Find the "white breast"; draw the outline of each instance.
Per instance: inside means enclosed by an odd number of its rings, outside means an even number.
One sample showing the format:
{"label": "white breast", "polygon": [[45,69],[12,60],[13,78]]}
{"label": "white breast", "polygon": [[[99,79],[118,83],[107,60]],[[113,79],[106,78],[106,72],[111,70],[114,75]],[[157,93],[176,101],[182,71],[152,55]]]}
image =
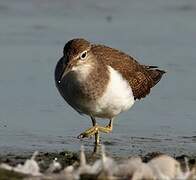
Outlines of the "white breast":
{"label": "white breast", "polygon": [[114,117],[120,113],[129,109],[134,103],[134,98],[131,87],[125,79],[124,80],[122,76],[118,71],[114,70],[111,66],[108,66],[109,71],[110,75],[110,79],[107,87],[106,90],[103,95],[96,103],[96,108],[94,116],[105,118],[110,118]]}

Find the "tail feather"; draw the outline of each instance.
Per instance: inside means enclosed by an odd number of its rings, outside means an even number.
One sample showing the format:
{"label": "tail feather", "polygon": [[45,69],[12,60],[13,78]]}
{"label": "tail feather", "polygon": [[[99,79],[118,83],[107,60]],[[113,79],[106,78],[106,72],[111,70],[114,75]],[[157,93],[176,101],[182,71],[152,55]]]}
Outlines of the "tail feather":
{"label": "tail feather", "polygon": [[167,73],[163,70],[151,68],[149,68],[149,71],[148,71],[150,75],[151,79],[152,77],[153,82],[152,87],[156,85],[161,79],[163,74]]}
{"label": "tail feather", "polygon": [[131,84],[135,100],[136,99],[140,99],[146,97],[150,92],[151,88],[155,86],[160,80],[164,73],[167,73],[164,71],[157,68],[159,67],[155,66],[149,66],[143,65],[142,71],[139,71],[135,73],[135,79],[133,78],[132,84]]}
{"label": "tail feather", "polygon": [[158,66],[144,66],[148,69],[153,69],[158,68]]}

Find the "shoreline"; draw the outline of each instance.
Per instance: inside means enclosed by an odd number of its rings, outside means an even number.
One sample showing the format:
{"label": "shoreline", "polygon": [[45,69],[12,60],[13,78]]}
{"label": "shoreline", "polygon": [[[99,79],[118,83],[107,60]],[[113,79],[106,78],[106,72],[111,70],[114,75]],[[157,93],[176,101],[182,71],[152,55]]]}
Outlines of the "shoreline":
{"label": "shoreline", "polygon": [[[61,170],[67,167],[68,166],[78,166],[80,163],[80,152],[66,151],[60,151],[58,152],[39,152],[35,159],[40,168],[40,172],[44,174],[45,174],[53,161],[55,158],[61,165]],[[13,154],[9,153],[7,154],[0,154],[0,164],[5,163],[13,167],[15,167],[19,164],[24,164],[27,159],[31,159],[32,155],[32,154],[28,153],[24,154]],[[186,170],[186,164],[185,159],[187,159],[188,164],[190,169],[191,169],[196,166],[196,155],[193,156],[189,155],[181,154],[180,156],[172,157],[175,159],[180,163],[182,170]],[[9,178],[22,179],[29,176],[23,174],[5,170],[5,169],[0,168],[0,179],[5,178]],[[147,163],[154,158],[158,157],[165,154],[158,152],[152,152],[143,156],[139,156],[143,162]],[[86,151],[85,156],[86,154],[87,163],[92,164],[96,161],[103,156],[99,153],[91,155],[93,154]],[[119,156],[113,157],[107,154],[108,156],[109,157],[113,159],[116,163],[119,163],[124,161],[127,159],[135,157],[133,156],[121,157]]]}

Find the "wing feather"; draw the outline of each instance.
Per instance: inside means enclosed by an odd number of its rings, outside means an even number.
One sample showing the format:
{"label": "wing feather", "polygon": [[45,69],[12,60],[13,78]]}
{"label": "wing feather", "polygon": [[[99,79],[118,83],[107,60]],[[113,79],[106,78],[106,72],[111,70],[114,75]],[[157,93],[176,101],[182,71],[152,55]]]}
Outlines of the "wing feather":
{"label": "wing feather", "polygon": [[148,66],[139,64],[134,58],[120,51],[106,46],[100,45],[93,45],[91,49],[92,49],[93,53],[97,58],[97,59],[110,66],[121,73],[123,77],[124,78],[128,81],[132,89],[133,93],[135,99],[139,99],[143,98],[150,93],[150,89],[158,83],[165,71],[164,71],[157,69],[157,66]]}

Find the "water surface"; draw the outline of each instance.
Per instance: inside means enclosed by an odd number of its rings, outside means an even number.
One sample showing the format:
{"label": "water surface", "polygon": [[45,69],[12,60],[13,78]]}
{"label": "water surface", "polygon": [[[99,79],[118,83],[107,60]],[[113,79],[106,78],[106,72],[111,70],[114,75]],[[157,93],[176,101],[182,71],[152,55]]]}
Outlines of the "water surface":
{"label": "water surface", "polygon": [[[53,73],[57,61],[62,55],[62,48],[67,41],[76,37],[83,37],[93,42],[100,43],[120,49],[138,58],[141,63],[159,66],[168,72],[158,85],[151,91],[151,95],[136,103],[132,109],[122,114],[115,120],[113,133],[102,136],[102,141],[106,145],[106,149],[113,154],[127,155],[145,153],[153,151],[160,151],[170,153],[194,153],[196,149],[196,110],[196,97],[195,93],[196,85],[196,53],[195,49],[196,45],[195,39],[196,35],[196,4],[194,0],[175,0],[157,1],[149,0],[133,1],[125,0],[121,1],[115,0],[100,1],[60,0],[55,1],[49,0],[36,1],[30,0],[6,1],[0,1],[0,102],[0,152],[19,152],[39,150],[44,151],[53,151],[65,149],[78,150],[81,144],[85,144],[88,149],[93,148],[93,139],[80,141],[75,137],[92,124],[88,117],[79,115],[65,103],[58,93],[55,87]],[[100,120],[100,124],[106,124],[107,120]]]}

